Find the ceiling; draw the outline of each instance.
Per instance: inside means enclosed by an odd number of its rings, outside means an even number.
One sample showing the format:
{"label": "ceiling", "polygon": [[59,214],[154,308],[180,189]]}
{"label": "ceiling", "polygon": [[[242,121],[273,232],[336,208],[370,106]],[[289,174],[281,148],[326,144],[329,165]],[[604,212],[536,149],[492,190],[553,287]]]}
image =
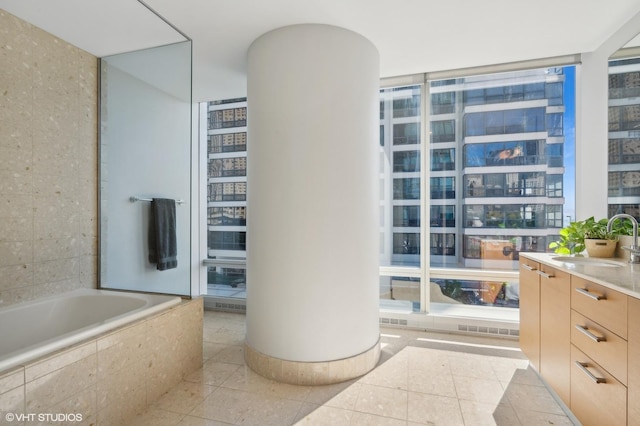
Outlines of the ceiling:
{"label": "ceiling", "polygon": [[[531,2],[508,0],[386,0],[145,0],[146,4],[193,40],[193,97],[196,102],[246,96],[246,56],[249,45],[258,37],[268,31],[284,26],[303,23],[319,23],[340,26],[356,32],[369,39],[379,50],[381,77],[385,77],[511,62],[593,51],[640,11],[640,2],[636,0],[538,0]],[[1,8],[99,57],[181,41],[183,37],[151,13],[136,0],[0,0]]]}

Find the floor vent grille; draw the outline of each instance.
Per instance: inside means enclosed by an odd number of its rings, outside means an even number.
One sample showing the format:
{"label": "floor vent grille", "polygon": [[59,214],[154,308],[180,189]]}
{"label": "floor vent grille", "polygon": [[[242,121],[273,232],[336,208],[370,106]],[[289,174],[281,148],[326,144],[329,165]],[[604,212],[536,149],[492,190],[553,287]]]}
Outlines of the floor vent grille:
{"label": "floor vent grille", "polygon": [[228,311],[235,312],[240,312],[245,313],[246,311],[246,305],[240,304],[229,303],[219,302],[215,302],[214,308],[218,310]]}
{"label": "floor vent grille", "polygon": [[493,327],[479,326],[459,324],[458,327],[458,331],[472,333],[493,334],[507,336],[519,336],[519,329],[513,329]]}
{"label": "floor vent grille", "polygon": [[405,326],[409,325],[407,320],[391,318],[380,318],[380,322],[381,324],[390,325],[400,325]]}

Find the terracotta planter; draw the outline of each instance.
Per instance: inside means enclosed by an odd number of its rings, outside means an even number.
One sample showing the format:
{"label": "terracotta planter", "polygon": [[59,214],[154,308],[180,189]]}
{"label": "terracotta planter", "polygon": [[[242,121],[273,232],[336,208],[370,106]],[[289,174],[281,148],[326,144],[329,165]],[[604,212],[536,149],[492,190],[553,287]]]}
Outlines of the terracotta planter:
{"label": "terracotta planter", "polygon": [[588,239],[584,239],[585,245],[589,257],[605,258],[609,258],[614,256],[617,245],[617,240],[610,240]]}

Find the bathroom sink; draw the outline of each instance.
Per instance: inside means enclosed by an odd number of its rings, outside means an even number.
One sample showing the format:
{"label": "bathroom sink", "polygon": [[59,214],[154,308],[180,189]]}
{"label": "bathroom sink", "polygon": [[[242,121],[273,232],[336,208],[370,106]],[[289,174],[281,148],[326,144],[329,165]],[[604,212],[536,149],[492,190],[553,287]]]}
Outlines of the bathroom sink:
{"label": "bathroom sink", "polygon": [[570,264],[589,266],[608,267],[621,267],[626,265],[621,262],[602,259],[602,258],[577,257],[567,256],[558,256],[551,259],[553,260]]}

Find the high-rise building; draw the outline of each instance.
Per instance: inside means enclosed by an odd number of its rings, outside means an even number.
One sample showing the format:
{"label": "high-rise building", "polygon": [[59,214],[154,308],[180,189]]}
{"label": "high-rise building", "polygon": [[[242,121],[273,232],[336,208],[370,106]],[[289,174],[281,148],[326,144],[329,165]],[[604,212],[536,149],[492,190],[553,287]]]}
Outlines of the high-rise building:
{"label": "high-rise building", "polygon": [[237,298],[244,298],[246,286],[245,276],[246,242],[246,199],[247,189],[246,168],[247,117],[246,98],[212,101],[207,104],[207,183],[208,187],[207,202],[208,258],[216,260],[217,266],[208,266],[208,294],[220,297]]}
{"label": "high-rise building", "polygon": [[[567,78],[573,79],[573,67],[567,67],[434,81],[430,83],[430,145],[426,163],[430,169],[427,193],[429,197],[430,266],[515,269],[519,251],[546,251],[549,242],[563,225],[565,197],[564,152],[566,143],[564,125],[567,108],[564,95],[564,85]],[[381,105],[381,149],[391,166],[384,178],[382,200],[391,199],[390,219],[383,219],[383,249],[388,265],[420,265],[420,85],[383,91]],[[568,110],[573,114],[573,104]]]}
{"label": "high-rise building", "polygon": [[631,58],[612,60],[609,65],[609,140],[608,192],[609,217],[619,213],[627,213],[640,220],[640,58],[636,57]]}
{"label": "high-rise building", "polygon": [[[381,266],[421,266],[421,225],[428,233],[430,268],[516,269],[519,251],[545,251],[573,211],[571,175],[565,172],[565,147],[572,153],[574,144],[573,132],[565,133],[565,125],[573,129],[574,100],[573,96],[575,67],[531,70],[433,81],[429,81],[428,152],[424,159],[421,150],[424,128],[423,105],[424,87],[417,85],[382,89],[380,93],[380,210]],[[243,267],[234,267],[234,262],[243,263],[246,257],[246,98],[208,102],[208,257],[221,263],[209,269],[209,293],[224,297],[244,297],[245,276]],[[477,297],[462,297],[463,303],[486,302],[479,290],[488,286],[502,287],[502,283],[467,282],[462,286]],[[421,216],[429,217],[427,225],[422,223]],[[429,200],[423,204],[423,193]]]}

